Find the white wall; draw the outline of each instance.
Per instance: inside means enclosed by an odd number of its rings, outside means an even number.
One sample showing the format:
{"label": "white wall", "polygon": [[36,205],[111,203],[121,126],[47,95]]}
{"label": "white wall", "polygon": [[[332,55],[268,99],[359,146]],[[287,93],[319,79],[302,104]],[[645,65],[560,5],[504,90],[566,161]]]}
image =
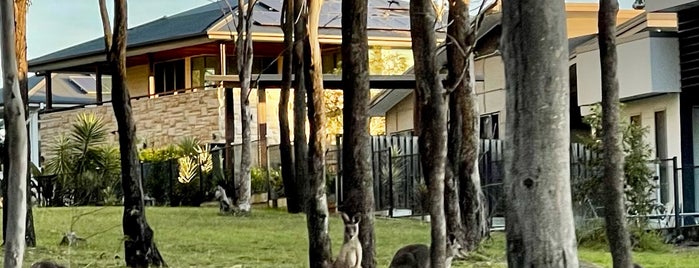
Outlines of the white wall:
{"label": "white wall", "polygon": [[[622,120],[628,122],[631,116],[641,115],[641,125],[649,130],[645,138],[646,143],[648,143],[653,151],[651,156],[655,157],[656,140],[655,133],[655,113],[661,111],[665,111],[666,125],[666,131],[667,157],[671,158],[677,155],[678,159],[678,163],[681,163],[680,123],[679,106],[679,94],[673,93],[628,102],[624,102],[624,106],[622,112]],[[669,199],[672,203],[673,190],[670,184],[669,191]],[[668,171],[670,180],[672,177],[672,171]],[[681,176],[679,179],[681,186]]]}
{"label": "white wall", "polygon": [[[479,71],[482,71],[483,75],[484,82],[476,82],[476,93],[478,97],[479,105],[479,110],[482,115],[488,114],[499,113],[498,122],[499,137],[503,138],[505,137],[506,107],[505,80],[505,74],[504,65],[501,56],[498,55],[480,59],[475,64],[477,76]],[[478,69],[483,68],[482,70]]]}
{"label": "white wall", "polygon": [[[620,96],[622,100],[636,98],[661,93],[680,92],[679,65],[679,52],[677,38],[653,37],[645,37],[640,39],[622,43],[617,46],[618,56],[618,75],[620,90]],[[577,54],[578,100],[580,106],[601,102],[601,89],[599,49],[588,51]]]}

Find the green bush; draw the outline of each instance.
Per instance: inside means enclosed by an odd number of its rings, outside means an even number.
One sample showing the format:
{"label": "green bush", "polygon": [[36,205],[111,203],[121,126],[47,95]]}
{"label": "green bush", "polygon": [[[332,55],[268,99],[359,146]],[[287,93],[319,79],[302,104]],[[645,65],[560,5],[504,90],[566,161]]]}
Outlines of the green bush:
{"label": "green bush", "polygon": [[[624,172],[626,208],[628,215],[648,215],[662,207],[653,196],[655,186],[652,181],[653,173],[648,164],[652,161],[651,147],[643,140],[648,130],[637,124],[625,122],[621,127],[625,160],[623,168]],[[602,140],[603,130],[601,126],[601,108],[597,105],[592,108],[592,113],[583,120],[592,127],[593,133],[588,137],[582,137],[584,145],[596,155],[586,167],[592,169],[592,175],[586,178],[579,178],[571,183],[574,203],[578,205],[589,205],[588,199],[596,206],[600,206],[604,203],[602,188],[602,168],[605,161]],[[657,251],[667,250],[658,231],[648,231],[648,222],[639,217],[629,221],[629,230],[634,251],[641,251],[650,250]],[[586,219],[583,224],[576,225],[576,234],[579,245],[591,248],[608,248],[603,218]]]}
{"label": "green bush", "polygon": [[144,178],[145,192],[156,199],[158,203],[163,204],[168,203],[172,206],[198,206],[201,202],[212,198],[212,190],[216,183],[212,178],[211,172],[213,167],[212,157],[203,147],[199,139],[190,137],[184,137],[177,144],[159,148],[147,148],[139,152],[139,157],[144,164],[145,177]]}
{"label": "green bush", "polygon": [[[627,123],[622,123],[623,152],[625,157],[624,166],[624,173],[626,206],[628,215],[647,215],[662,207],[652,194],[656,187],[652,181],[653,172],[648,165],[653,161],[650,146],[643,140],[648,130],[637,124]],[[588,137],[583,137],[583,141],[586,147],[596,154],[588,166],[592,171],[590,176],[586,178],[579,178],[572,182],[573,198],[576,204],[585,204],[586,199],[590,199],[599,206],[603,202],[601,189],[602,181],[602,167],[605,160],[602,144],[601,109],[598,105],[593,107],[591,115],[585,117],[584,121],[592,127],[593,133]],[[644,228],[646,225],[645,221],[636,220],[632,222],[637,228]]]}
{"label": "green bush", "polygon": [[[579,246],[591,249],[600,250],[608,249],[608,242],[605,231],[603,219],[600,218],[591,220],[580,226],[576,226],[576,237]],[[633,251],[640,251],[668,252],[670,248],[663,241],[661,234],[655,230],[649,230],[641,228],[632,225],[629,230]]]}
{"label": "green bush", "polygon": [[[75,121],[71,124],[69,135],[61,135],[55,139],[49,150],[49,157],[46,164],[46,173],[57,175],[56,193],[50,203],[54,205],[100,205],[112,202],[120,193],[120,159],[118,147],[106,143],[108,133],[103,118],[91,113],[84,113],[78,115]],[[64,204],[64,200],[68,200],[68,204]]]}
{"label": "green bush", "polygon": [[[251,190],[253,194],[268,193],[268,183],[267,178],[266,169],[259,167],[251,167]],[[283,196],[283,184],[280,170],[276,169],[269,169],[269,182],[278,196]]]}

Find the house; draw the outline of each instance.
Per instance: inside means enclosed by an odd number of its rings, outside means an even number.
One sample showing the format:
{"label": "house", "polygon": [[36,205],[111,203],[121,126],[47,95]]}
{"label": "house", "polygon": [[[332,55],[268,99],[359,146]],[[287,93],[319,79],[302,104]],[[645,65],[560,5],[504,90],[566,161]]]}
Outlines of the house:
{"label": "house", "polygon": [[[651,146],[654,158],[665,159],[681,156],[681,145],[678,136],[680,132],[680,71],[677,32],[677,16],[673,13],[643,13],[617,27],[618,78],[620,94],[620,100],[623,104],[622,120],[639,124],[649,130],[644,141]],[[582,116],[590,114],[591,106],[601,102],[601,80],[598,41],[596,37],[580,45],[571,52],[570,61],[571,70],[575,70],[576,79],[572,80],[572,86],[577,88],[577,104]],[[660,161],[658,169],[658,189],[655,197],[671,211],[673,207],[672,167],[670,160]]]}
{"label": "house", "polygon": [[[505,81],[504,68],[500,53],[497,48],[501,31],[499,6],[495,5],[490,15],[486,16],[477,32],[475,55],[476,92],[479,98],[479,108],[482,115],[481,120],[481,137],[495,139],[504,137],[504,124],[507,118],[505,111],[505,94],[504,89]],[[370,110],[371,116],[386,116],[386,133],[390,135],[399,134],[411,134],[416,128],[414,119],[415,107],[415,99],[411,89],[386,90],[372,100]],[[567,29],[570,45],[574,46],[590,39],[597,30],[597,4],[581,3],[566,3]],[[617,23],[621,23],[634,17],[642,12],[635,10],[619,10]],[[584,130],[583,122],[578,122],[575,128]],[[572,117],[580,119],[580,115]]]}
{"label": "house", "polygon": [[[52,80],[53,96],[56,108],[68,108],[92,103],[95,98],[96,91],[96,77],[82,74],[52,74]],[[47,81],[44,76],[32,76],[27,79],[28,86],[29,104],[28,118],[31,155],[31,162],[40,167],[40,157],[39,150],[40,146],[39,137],[39,112],[45,108]],[[102,85],[105,100],[111,100],[111,84],[108,76],[103,78],[107,83]],[[1,129],[2,135],[1,140],[4,141],[4,123]],[[0,107],[4,102],[2,96],[0,96]],[[4,109],[0,109],[0,117],[4,113]]]}
{"label": "house", "polygon": [[[206,80],[207,75],[237,74],[234,43],[236,14],[237,1],[225,0],[211,3],[171,16],[166,17],[129,29],[127,33],[127,83],[130,93],[139,138],[144,147],[157,147],[170,144],[185,136],[194,136],[207,143],[224,143],[225,124],[225,90]],[[412,61],[408,11],[408,1],[400,1],[390,6],[386,1],[370,0],[369,8],[368,30],[370,47],[375,50],[400,53]],[[106,61],[102,36],[97,38],[29,61],[29,70],[47,78],[59,73],[72,73],[89,74],[95,77],[97,82],[103,84],[102,77],[107,74]],[[255,58],[253,74],[278,74],[280,69],[283,35],[280,26],[282,0],[262,0],[256,2],[253,18],[253,43]],[[46,92],[45,109],[40,116],[39,132],[42,142],[63,131],[64,127],[79,113],[92,112],[103,116],[111,130],[117,130],[110,102],[103,97],[104,92],[96,92],[92,104],[59,110],[56,89],[49,86]],[[278,144],[277,104],[279,92],[271,87],[258,89],[250,94],[250,103],[253,113],[252,140],[258,142],[263,149],[266,143]],[[331,72],[341,60],[340,45],[342,37],[341,32],[341,0],[329,0],[324,3],[321,18],[320,41],[325,72]],[[240,124],[239,93],[234,97],[235,123]],[[240,142],[240,127],[235,127],[236,141]],[[41,154],[46,155],[46,142],[41,143]]]}
{"label": "house", "polygon": [[[646,125],[645,120],[649,121],[648,125],[653,125],[654,129],[651,133],[658,132],[657,128],[668,128],[667,144],[669,150],[657,154],[667,153],[667,157],[677,157],[677,166],[674,166],[679,174],[678,179],[681,191],[678,188],[681,211],[685,213],[695,213],[699,207],[699,199],[697,195],[699,191],[699,178],[696,167],[699,166],[699,143],[696,138],[699,134],[699,81],[699,37],[699,16],[699,1],[693,0],[646,0],[646,12],[659,13],[674,13],[677,17],[677,32],[671,37],[667,37],[673,40],[675,49],[674,54],[650,56],[654,60],[663,60],[659,57],[673,58],[672,62],[665,61],[668,67],[676,73],[668,78],[662,76],[663,72],[651,65],[653,71],[653,82],[657,71],[659,81],[668,80],[667,83],[674,86],[672,93],[666,94],[667,102],[672,103],[671,110],[673,114],[666,112],[666,122],[656,120],[652,117],[650,107],[641,112],[635,113],[641,115],[641,123]],[[693,217],[685,217],[685,222],[695,223]],[[652,60],[650,64],[656,64]]]}

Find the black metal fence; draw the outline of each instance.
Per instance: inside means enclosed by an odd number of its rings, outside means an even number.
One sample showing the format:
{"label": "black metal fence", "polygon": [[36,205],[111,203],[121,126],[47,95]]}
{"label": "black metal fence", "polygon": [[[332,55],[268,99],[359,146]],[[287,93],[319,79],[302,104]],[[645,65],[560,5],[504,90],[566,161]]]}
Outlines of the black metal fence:
{"label": "black metal fence", "polygon": [[[391,217],[422,215],[427,214],[427,190],[422,174],[418,149],[418,138],[413,136],[373,136],[371,144],[372,150],[372,165],[374,188],[375,210]],[[503,191],[502,186],[504,174],[503,140],[483,139],[479,142],[480,150],[478,165],[482,188],[490,216],[495,217],[504,216],[505,208]],[[594,156],[592,152],[581,144],[573,143],[571,147],[571,176],[572,180],[589,176],[595,171],[590,168],[590,162]],[[339,204],[343,202],[342,187],[342,175],[340,171],[335,177],[338,194],[337,199]],[[342,150],[340,145],[337,150]]]}
{"label": "black metal fence", "polygon": [[[371,141],[372,153],[372,166],[374,189],[375,211],[384,212],[386,216],[395,217],[419,215],[427,215],[427,189],[422,174],[418,145],[418,138],[414,136],[373,136]],[[502,141],[485,139],[480,141],[481,153],[479,160],[479,170],[484,191],[488,204],[494,214],[500,213],[504,210],[501,185],[503,172]],[[342,203],[343,199],[342,182],[342,175],[340,171],[335,178],[338,204]],[[342,150],[340,145],[337,150]]]}

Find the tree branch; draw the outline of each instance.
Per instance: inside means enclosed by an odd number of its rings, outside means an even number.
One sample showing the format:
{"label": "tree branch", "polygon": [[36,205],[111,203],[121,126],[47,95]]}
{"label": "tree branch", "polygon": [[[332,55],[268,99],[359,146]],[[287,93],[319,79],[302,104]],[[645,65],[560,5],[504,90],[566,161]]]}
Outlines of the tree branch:
{"label": "tree branch", "polygon": [[105,51],[107,55],[107,60],[109,61],[110,54],[109,51],[112,45],[112,32],[110,24],[109,16],[106,5],[106,0],[99,0],[99,6],[101,19],[103,27],[105,47]]}

